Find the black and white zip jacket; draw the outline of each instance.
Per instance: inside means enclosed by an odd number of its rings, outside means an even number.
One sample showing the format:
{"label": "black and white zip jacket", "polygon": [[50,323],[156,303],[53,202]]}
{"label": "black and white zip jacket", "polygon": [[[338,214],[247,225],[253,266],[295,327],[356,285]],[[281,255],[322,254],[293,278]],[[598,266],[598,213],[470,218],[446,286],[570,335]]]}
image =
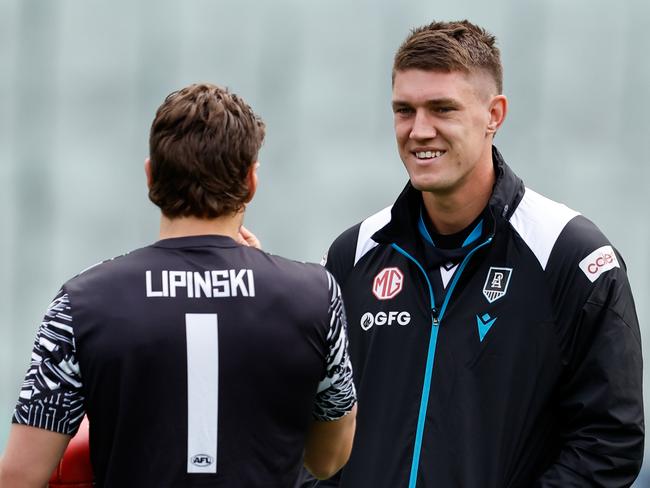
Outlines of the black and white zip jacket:
{"label": "black and white zip jacket", "polygon": [[484,216],[459,250],[436,250],[421,222],[421,194],[408,184],[395,203],[344,232],[330,247],[325,264],[341,285],[348,318],[351,356],[359,398],[357,429],[351,460],[343,471],[338,485],[343,488],[460,487],[465,488],[629,486],[638,474],[643,456],[644,433],[641,341],[637,317],[623,259],[597,227],[582,215],[525,187],[494,148],[496,183]]}

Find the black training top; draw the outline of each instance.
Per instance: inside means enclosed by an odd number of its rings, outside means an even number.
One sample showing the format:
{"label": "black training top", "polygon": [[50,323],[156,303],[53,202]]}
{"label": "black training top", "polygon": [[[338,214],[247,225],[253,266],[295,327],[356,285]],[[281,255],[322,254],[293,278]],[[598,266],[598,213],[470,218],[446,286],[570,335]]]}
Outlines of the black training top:
{"label": "black training top", "polygon": [[284,487],[293,485],[301,465],[306,432],[311,419],[332,420],[349,413],[356,399],[347,352],[346,325],[338,285],[322,267],[291,261],[240,245],[225,236],[198,236],[164,240],[93,267],[65,283],[50,306],[36,338],[32,360],[14,415],[14,422],[74,435],[85,411],[89,417],[91,458],[98,487]]}
{"label": "black training top", "polygon": [[372,216],[343,233],[330,248],[326,264],[341,285],[349,324],[350,352],[361,405],[350,462],[343,468],[340,483],[322,482],[317,486],[347,488],[410,488],[625,487],[634,482],[643,458],[644,435],[641,344],[639,326],[623,259],[603,233],[586,217],[525,187],[494,148],[496,181],[490,201],[480,218],[451,240],[434,234],[423,218],[421,193],[408,184],[393,206]]}

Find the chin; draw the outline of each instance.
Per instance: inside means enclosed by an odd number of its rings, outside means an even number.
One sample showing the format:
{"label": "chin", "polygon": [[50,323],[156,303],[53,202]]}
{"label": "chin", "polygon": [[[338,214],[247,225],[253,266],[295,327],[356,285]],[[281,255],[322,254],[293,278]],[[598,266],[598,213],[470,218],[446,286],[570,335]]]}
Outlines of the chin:
{"label": "chin", "polygon": [[429,178],[410,178],[411,185],[416,189],[420,191],[433,191],[441,189],[445,186],[439,181],[436,181]]}
{"label": "chin", "polygon": [[453,186],[439,181],[429,181],[415,180],[411,179],[411,185],[417,190],[423,192],[435,193],[440,195],[447,194],[453,189]]}

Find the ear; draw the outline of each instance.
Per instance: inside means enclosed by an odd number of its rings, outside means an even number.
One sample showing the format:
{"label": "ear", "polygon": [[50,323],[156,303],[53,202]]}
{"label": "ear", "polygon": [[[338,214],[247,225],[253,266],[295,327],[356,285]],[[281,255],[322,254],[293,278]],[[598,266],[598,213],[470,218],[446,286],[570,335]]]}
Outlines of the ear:
{"label": "ear", "polygon": [[258,183],[257,171],[260,165],[259,161],[255,161],[249,170],[247,177],[247,182],[249,190],[249,195],[248,195],[246,203],[250,203],[255,195]]}
{"label": "ear", "polygon": [[151,166],[151,161],[149,157],[148,156],[145,160],[144,165],[144,169],[146,177],[147,183],[147,188],[151,188],[152,183]]}
{"label": "ear", "polygon": [[503,95],[497,95],[492,98],[489,107],[489,121],[486,130],[486,134],[495,134],[504,121],[507,113],[508,103],[507,98]]}

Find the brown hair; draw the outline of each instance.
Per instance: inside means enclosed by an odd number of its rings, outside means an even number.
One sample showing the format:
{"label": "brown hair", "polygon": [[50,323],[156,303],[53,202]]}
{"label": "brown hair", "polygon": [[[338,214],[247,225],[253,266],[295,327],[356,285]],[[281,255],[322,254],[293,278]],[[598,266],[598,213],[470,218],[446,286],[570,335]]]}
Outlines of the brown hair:
{"label": "brown hair", "polygon": [[496,38],[484,29],[466,20],[450,22],[433,22],[427,25],[413,29],[410,34],[402,44],[395,55],[392,74],[393,83],[397,71],[415,69],[450,72],[455,71],[462,71],[469,73],[477,69],[484,70],[492,76],[496,84],[498,94],[502,93],[502,67],[499,50],[496,46]]}
{"label": "brown hair", "polygon": [[148,198],[169,218],[188,216],[203,218],[213,218],[234,213],[242,209],[250,196],[247,178],[251,165],[255,162],[265,134],[265,124],[241,98],[225,89],[211,84],[194,84],[169,94],[157,111],[151,127],[150,136],[151,181]]}

